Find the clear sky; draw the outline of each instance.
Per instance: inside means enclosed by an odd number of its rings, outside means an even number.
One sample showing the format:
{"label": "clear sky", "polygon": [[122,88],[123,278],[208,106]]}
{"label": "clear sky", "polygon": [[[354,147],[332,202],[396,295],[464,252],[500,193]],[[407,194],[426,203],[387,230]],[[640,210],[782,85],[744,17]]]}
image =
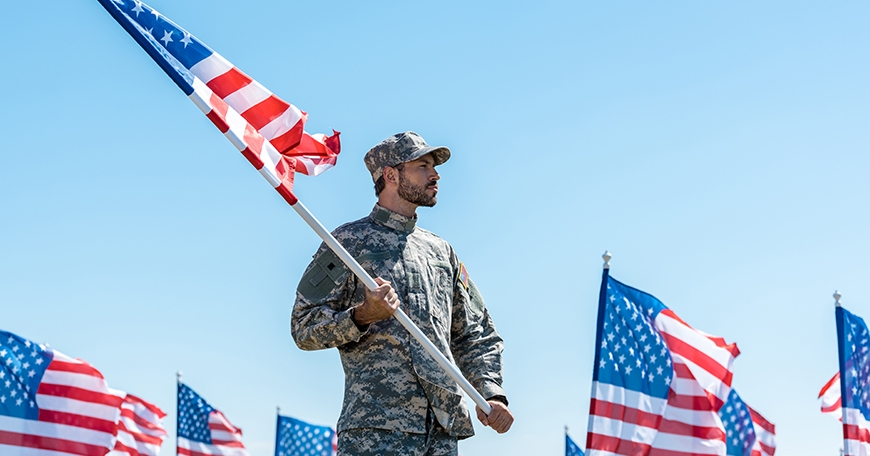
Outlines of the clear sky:
{"label": "clear sky", "polygon": [[[420,224],[451,242],[484,296],[505,343],[505,384],[517,422],[506,436],[478,426],[478,435],[460,445],[462,455],[561,455],[564,425],[584,445],[594,350],[596,307],[603,251],[613,251],[612,276],[657,296],[694,327],[740,345],[733,383],[745,401],[777,425],[778,455],[836,455],[841,445],[839,423],[819,412],[816,394],[838,368],[832,292],[839,288],[847,309],[870,318],[870,212],[868,208],[870,156],[870,5],[866,1],[606,2],[298,2],[263,0],[153,0],[149,3],[289,102],[310,113],[309,132],[342,131],[343,150],[337,167],[316,178],[298,176],[295,190],[302,201],[330,228],[366,215],[376,199],[361,157],[373,144],[398,131],[415,130],[432,144],[450,146],[454,156],[443,166],[439,204],[419,211]],[[135,393],[168,411],[166,455],[174,450],[175,372],[244,430],[246,444],[256,456],[273,452],[275,408],[313,423],[335,425],[341,406],[343,375],[336,350],[303,352],[294,346],[288,326],[297,281],[320,241],[295,213],[95,1],[4,2],[5,25],[0,30],[3,150],[0,154],[0,327],[88,361],[102,371],[112,387]]]}

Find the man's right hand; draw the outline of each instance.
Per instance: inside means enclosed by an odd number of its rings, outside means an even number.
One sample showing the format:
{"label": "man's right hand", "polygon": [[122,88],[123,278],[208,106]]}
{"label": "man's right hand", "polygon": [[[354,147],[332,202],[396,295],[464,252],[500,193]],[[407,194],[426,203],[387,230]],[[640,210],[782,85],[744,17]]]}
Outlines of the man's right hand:
{"label": "man's right hand", "polygon": [[400,303],[397,295],[390,283],[378,277],[374,279],[378,286],[375,290],[365,290],[365,302],[354,309],[353,318],[356,324],[362,326],[366,326],[374,322],[390,318],[399,307]]}

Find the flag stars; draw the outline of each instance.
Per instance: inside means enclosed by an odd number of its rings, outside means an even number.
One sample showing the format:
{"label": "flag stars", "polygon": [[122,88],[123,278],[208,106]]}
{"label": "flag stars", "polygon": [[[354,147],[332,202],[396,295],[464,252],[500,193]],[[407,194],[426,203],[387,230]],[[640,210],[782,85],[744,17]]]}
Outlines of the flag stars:
{"label": "flag stars", "polygon": [[172,38],[172,31],[166,30],[168,31],[164,31],[164,35],[162,39],[160,40],[164,42],[164,47],[168,46],[169,43],[174,41]]}
{"label": "flag stars", "polygon": [[184,37],[182,38],[181,43],[183,43],[185,48],[187,47],[187,45],[192,43],[191,36],[191,34],[185,31],[184,33]]}
{"label": "flag stars", "polygon": [[139,13],[145,12],[144,11],[142,2],[138,0],[134,0],[135,5],[133,9],[131,11],[135,13],[136,13],[136,17],[138,18]]}

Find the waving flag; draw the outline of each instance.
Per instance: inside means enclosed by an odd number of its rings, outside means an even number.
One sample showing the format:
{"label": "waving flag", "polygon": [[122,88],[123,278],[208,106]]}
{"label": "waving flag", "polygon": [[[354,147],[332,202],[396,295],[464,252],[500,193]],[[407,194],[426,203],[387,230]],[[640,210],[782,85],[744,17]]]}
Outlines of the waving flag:
{"label": "waving flag", "polygon": [[739,353],[736,345],[726,344],[723,339],[707,335],[689,326],[655,297],[620,283],[609,276],[609,270],[605,269],[600,293],[596,353],[586,450],[588,455],[681,455],[726,454],[726,433],[718,413],[731,394],[732,362]]}
{"label": "waving flag", "polygon": [[332,456],[336,454],[337,448],[337,435],[335,430],[327,426],[316,426],[294,418],[278,415],[276,441],[275,456]]}
{"label": "waving flag", "polygon": [[775,451],[775,426],[743,402],[736,391],[732,390],[727,401],[719,413],[726,432],[727,456],[773,456]]}
{"label": "waving flag", "polygon": [[159,454],[161,445],[167,434],[162,425],[162,420],[166,414],[155,406],[135,396],[127,394],[121,406],[121,417],[115,446],[108,456],[155,456]]}
{"label": "waving flag", "polygon": [[177,454],[187,456],[221,455],[226,456],[249,456],[242,442],[242,431],[230,423],[223,413],[209,405],[205,400],[185,384],[178,382],[178,443]]}
{"label": "waving flag", "polygon": [[822,413],[830,415],[839,420],[841,420],[842,414],[842,408],[840,386],[840,374],[838,372],[823,386],[819,394],[818,399],[820,400],[821,410]]}
{"label": "waving flag", "polygon": [[[112,449],[118,449],[116,443],[122,424],[123,407],[132,397],[123,392],[110,389],[100,372],[84,361],[71,358],[57,351],[7,332],[0,331],[0,454],[49,455],[105,455]],[[139,404],[158,410],[152,405],[136,399]],[[158,450],[163,438],[155,441]],[[153,430],[158,436],[163,428]]]}
{"label": "waving flag", "polygon": [[865,456],[870,454],[870,398],[870,341],[870,334],[864,320],[841,307],[838,302],[836,310],[839,354],[840,378],[840,386],[842,397],[842,420],[844,439],[844,456]]}
{"label": "waving flag", "polygon": [[102,5],[249,161],[292,206],[297,201],[292,192],[294,170],[309,175],[316,175],[335,165],[340,148],[338,132],[329,137],[322,134],[310,135],[303,130],[307,114],[276,96],[189,33],[149,6],[138,0],[98,0]]}
{"label": "waving flag", "polygon": [[566,431],[565,438],[566,439],[565,446],[565,456],[584,456],[583,452],[580,448],[570,437]]}

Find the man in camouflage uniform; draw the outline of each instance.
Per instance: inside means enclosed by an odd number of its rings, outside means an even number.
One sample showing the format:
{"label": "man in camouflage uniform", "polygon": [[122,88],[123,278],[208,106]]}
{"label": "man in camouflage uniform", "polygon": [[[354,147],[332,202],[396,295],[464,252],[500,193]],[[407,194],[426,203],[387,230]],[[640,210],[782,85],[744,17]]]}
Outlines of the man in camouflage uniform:
{"label": "man in camouflage uniform", "polygon": [[391,136],[370,150],[364,159],[374,181],[378,202],[368,217],[338,227],[332,234],[375,279],[379,286],[370,292],[327,246],[321,245],[299,283],[291,324],[294,340],[303,351],[338,347],[346,377],[343,407],[338,426],[338,455],[457,455],[457,440],[474,435],[471,419],[459,387],[398,321],[390,317],[399,306],[448,359],[453,360],[473,386],[486,398],[493,411],[487,416],[477,407],[478,420],[502,434],[508,430],[513,420],[502,385],[502,341],[487,311],[483,299],[450,245],[436,235],[416,226],[416,208],[435,206],[439,177],[434,167],[448,161],[451,152],[445,147],[431,147],[415,132],[406,132]]}

